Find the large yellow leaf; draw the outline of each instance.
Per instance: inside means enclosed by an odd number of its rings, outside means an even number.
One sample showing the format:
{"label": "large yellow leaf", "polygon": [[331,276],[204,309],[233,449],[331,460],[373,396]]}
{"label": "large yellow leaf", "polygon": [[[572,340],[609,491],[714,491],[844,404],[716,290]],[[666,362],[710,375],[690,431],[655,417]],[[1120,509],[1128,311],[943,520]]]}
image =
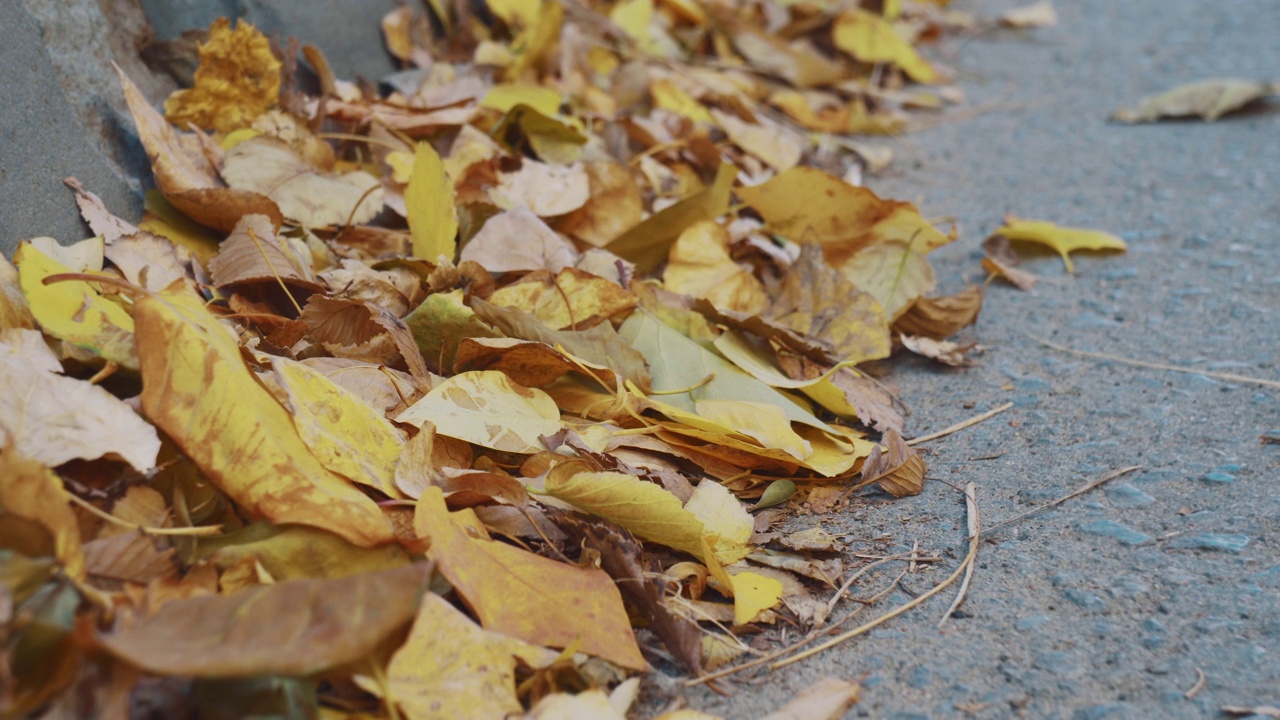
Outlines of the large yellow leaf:
{"label": "large yellow leaf", "polygon": [[[516,694],[515,670],[517,657],[533,668],[543,667],[554,661],[557,653],[481,627],[438,595],[428,593],[423,598],[407,640],[396,650],[387,669],[388,700],[397,704],[403,716],[409,720],[454,720],[458,718],[498,718],[519,714],[522,708]],[[361,682],[369,691],[379,694],[380,688],[371,683]]]}
{"label": "large yellow leaf", "polygon": [[456,239],[458,224],[454,200],[454,187],[445,175],[443,162],[429,143],[419,142],[415,151],[413,166],[408,184],[405,190],[405,200],[415,256],[433,262],[441,255],[453,260],[456,249]]}
{"label": "large yellow leaf", "polygon": [[617,588],[603,570],[558,562],[497,541],[474,537],[459,518],[472,512],[448,513],[440,487],[428,487],[419,499],[413,525],[419,537],[430,539],[429,556],[477,616],[484,628],[534,644],[560,648],[575,646],[580,651],[599,656],[625,668],[641,670],[649,667],[640,653]]}
{"label": "large yellow leaf", "polygon": [[1005,224],[992,233],[1014,241],[1031,242],[1047,246],[1060,254],[1068,272],[1075,272],[1069,253],[1079,250],[1116,250],[1123,251],[1127,249],[1126,243],[1119,237],[1102,231],[1058,226],[1050,222],[1024,219],[1011,216],[1005,218]]}
{"label": "large yellow leaf", "polygon": [[272,359],[272,368],[287,398],[298,433],[316,458],[328,469],[358,483],[370,486],[393,498],[403,497],[394,482],[395,466],[405,440],[403,434],[390,423],[382,412],[375,409],[319,372],[297,361],[277,357]]}
{"label": "large yellow leaf", "polygon": [[937,282],[928,260],[909,243],[893,241],[878,243],[845,258],[836,265],[837,269],[857,287],[873,296],[890,319],[895,320],[906,312],[915,301],[934,289]]}
{"label": "large yellow leaf", "polygon": [[623,314],[636,306],[638,300],[631,292],[608,280],[572,267],[566,267],[553,276],[546,272],[532,274],[521,281],[504,287],[494,292],[489,298],[490,303],[503,307],[520,309],[531,313],[553,330],[585,330],[598,325],[606,319]]}
{"label": "large yellow leaf", "polygon": [[265,522],[258,522],[238,531],[202,540],[198,547],[199,557],[213,563],[221,570],[248,559],[254,560],[277,581],[299,578],[337,578],[402,567],[411,561],[402,545],[392,544],[376,548],[363,548],[355,546],[333,533],[313,527],[299,526],[274,526]]}
{"label": "large yellow leaf", "polygon": [[420,427],[426,421],[434,422],[438,434],[456,438],[504,452],[531,453],[547,450],[540,437],[556,434],[561,428],[559,411],[554,401],[543,391],[518,385],[503,373],[495,371],[471,371],[456,375],[435,386],[428,394],[401,413],[395,421]]}
{"label": "large yellow leaf", "polygon": [[702,558],[704,523],[683,507],[677,497],[660,486],[628,474],[616,472],[575,472],[573,466],[561,466],[547,476],[544,489],[547,493],[584,511],[615,523],[642,539],[662,544]]}
{"label": "large yellow leaf", "polygon": [[175,91],[165,102],[165,116],[171,123],[184,128],[189,124],[220,132],[228,132],[250,125],[252,121],[275,104],[279,95],[281,63],[272,52],[269,39],[246,21],[240,20],[233,31],[227,18],[218,18],[210,28],[209,40],[199,47],[200,64],[195,72],[195,85],[189,89]]}
{"label": "large yellow leaf", "polygon": [[171,438],[216,486],[251,513],[279,524],[299,524],[325,528],[364,548],[392,540],[391,525],[376,505],[348,481],[323,466],[301,440],[288,412],[259,384],[245,364],[232,332],[211,315],[199,296],[166,294],[143,297],[136,305],[135,314],[143,387],[141,401],[144,414]]}
{"label": "large yellow leaf", "polygon": [[700,221],[714,220],[728,211],[730,194],[737,171],[733,165],[726,163],[719,167],[714,181],[710,186],[656,213],[611,241],[606,247],[609,251],[635,263],[639,272],[647,272],[653,270],[667,258],[669,248],[687,228]]}
{"label": "large yellow leaf", "polygon": [[801,461],[807,460],[813,449],[792,429],[790,420],[782,409],[775,405],[737,400],[711,399],[695,401],[695,410],[698,415],[724,426],[730,427],[760,443],[762,447],[778,449]]}
{"label": "large yellow leaf", "polygon": [[850,9],[840,15],[833,27],[833,37],[836,47],[848,53],[861,62],[870,63],[888,62],[898,66],[913,80],[922,83],[933,83],[937,81],[937,73],[927,61],[921,58],[909,42],[896,32],[893,25],[874,13],[859,9]]}
{"label": "large yellow leaf", "polygon": [[91,282],[71,281],[44,284],[44,278],[72,271],[27,243],[21,243],[15,252],[14,260],[18,270],[20,285],[33,315],[45,333],[92,352],[123,367],[136,370],[139,365],[134,343],[134,320],[120,304],[103,297]]}
{"label": "large yellow leaf", "polygon": [[30,527],[7,527],[9,518],[19,518],[36,523],[48,531],[52,541],[52,553],[62,564],[67,576],[82,581],[85,576],[85,562],[78,522],[70,506],[70,501],[58,475],[37,461],[21,456],[10,445],[0,446],[0,536],[4,539],[6,547],[12,547],[15,541],[33,544],[30,548],[19,545],[18,550],[29,550],[34,554],[43,554],[43,549],[31,536]]}

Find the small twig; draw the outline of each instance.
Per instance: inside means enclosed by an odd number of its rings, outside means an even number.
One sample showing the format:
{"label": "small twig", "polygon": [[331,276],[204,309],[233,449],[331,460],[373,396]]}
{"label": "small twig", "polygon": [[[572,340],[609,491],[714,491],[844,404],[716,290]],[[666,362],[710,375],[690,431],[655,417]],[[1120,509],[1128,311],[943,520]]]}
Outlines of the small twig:
{"label": "small twig", "polygon": [[1027,511],[1010,519],[991,526],[985,530],[988,534],[1000,528],[1017,522],[1043,510],[1057,506],[1069,500],[1092,490],[1114,479],[1144,467],[1139,465],[1131,466],[1114,471],[1094,481],[1067,495]]}
{"label": "small twig", "polygon": [[[976,551],[966,558],[964,575],[957,595],[937,624],[938,629],[942,629],[947,621],[963,602],[973,574],[973,569],[976,564]],[[964,491],[966,501],[967,523],[968,532],[975,542],[980,538],[980,523],[979,510],[976,499],[976,484],[970,481]]]}
{"label": "small twig", "polygon": [[1191,374],[1200,375],[1226,381],[1261,385],[1267,387],[1280,388],[1280,381],[1270,380],[1233,374],[1201,370],[1191,368],[1137,360],[1106,354],[1079,350],[1063,346],[1033,335],[1028,334],[1029,338],[1049,348],[1065,353],[1079,356],[1125,364],[1138,367]]}
{"label": "small twig", "polygon": [[984,421],[1013,407],[1014,402],[1008,402],[1003,405],[934,433],[905,441],[907,445],[911,446],[940,438]]}
{"label": "small twig", "polygon": [[1189,700],[1194,698],[1206,685],[1206,674],[1198,667],[1196,667],[1197,679],[1194,685],[1184,693],[1184,697]]}

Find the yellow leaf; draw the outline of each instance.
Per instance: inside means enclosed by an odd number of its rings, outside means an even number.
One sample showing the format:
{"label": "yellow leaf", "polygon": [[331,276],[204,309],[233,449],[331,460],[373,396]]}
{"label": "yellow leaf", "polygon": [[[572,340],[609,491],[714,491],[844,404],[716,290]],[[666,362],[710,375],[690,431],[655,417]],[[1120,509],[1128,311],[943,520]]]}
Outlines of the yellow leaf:
{"label": "yellow leaf", "polygon": [[712,221],[701,221],[683,231],[671,248],[663,277],[666,286],[670,291],[707,299],[718,309],[757,314],[768,304],[769,299],[763,286],[751,271],[740,266],[732,259],[729,250],[731,239],[727,229]]}
{"label": "yellow leaf", "polygon": [[419,536],[431,539],[428,555],[487,629],[534,644],[562,648],[573,646],[626,668],[642,670],[648,667],[637,646],[617,586],[601,569],[561,563],[510,545],[480,537],[468,531],[466,518],[476,518],[472,512],[448,513],[440,487],[426,487],[418,503],[413,526]]}
{"label": "yellow leaf", "polygon": [[438,434],[456,438],[501,451],[527,454],[547,450],[540,437],[556,434],[561,428],[559,411],[554,401],[543,391],[518,385],[503,373],[495,371],[474,371],[458,374],[438,384],[425,396],[395,418],[396,422],[420,426],[426,421],[434,422]]}
{"label": "yellow leaf", "polygon": [[624,32],[631,40],[644,47],[651,42],[650,24],[654,13],[654,5],[653,0],[622,0],[613,7],[610,13],[610,20]]}
{"label": "yellow leaf", "polygon": [[409,564],[410,559],[403,546],[392,544],[377,548],[356,547],[330,531],[298,525],[275,526],[265,522],[257,522],[241,530],[212,538],[202,539],[198,547],[199,557],[213,563],[222,570],[247,560],[255,560],[277,581],[299,578],[338,578],[391,569]]}
{"label": "yellow leaf", "polygon": [[219,132],[228,132],[249,125],[256,117],[275,105],[279,94],[281,65],[272,52],[268,38],[244,20],[239,20],[233,31],[227,18],[218,18],[210,28],[209,40],[199,47],[200,64],[196,70],[194,87],[174,92],[165,103],[165,117],[176,126],[185,127],[190,123]]}
{"label": "yellow leaf", "polygon": [[1010,216],[1005,218],[1005,224],[992,233],[1014,241],[1031,242],[1047,246],[1060,254],[1068,272],[1075,272],[1069,253],[1079,250],[1116,250],[1123,251],[1127,249],[1126,243],[1117,236],[1101,231],[1057,226],[1051,222],[1030,220]]}
{"label": "yellow leaf", "polygon": [[696,414],[722,425],[734,428],[740,433],[752,438],[764,447],[778,449],[801,461],[807,460],[813,449],[791,428],[790,420],[782,409],[775,405],[735,400],[695,400]]}
{"label": "yellow leaf", "polygon": [[138,226],[141,230],[159,235],[188,250],[202,264],[206,264],[218,254],[220,237],[208,228],[190,219],[177,210],[158,190],[149,190],[145,197],[145,214]]}
{"label": "yellow leaf", "polygon": [[799,164],[806,146],[806,139],[789,127],[773,121],[763,114],[758,115],[755,122],[746,122],[734,114],[718,110],[711,110],[712,117],[734,144],[763,161],[775,170],[781,172],[792,169]]}
{"label": "yellow leaf", "polygon": [[[554,652],[481,627],[439,595],[428,593],[423,598],[408,637],[392,656],[387,672],[388,701],[396,703],[406,720],[449,720],[466,717],[497,718],[518,715],[523,708],[516,695],[515,671],[517,657],[533,668],[544,667],[556,659]],[[361,681],[359,685],[376,694],[380,694],[377,684]]]}
{"label": "yellow leaf", "polygon": [[777,605],[781,597],[783,589],[782,583],[776,579],[751,572],[741,572],[731,576],[734,595],[734,625],[741,625],[751,622],[761,611],[770,609]]}
{"label": "yellow leaf", "polygon": [[605,248],[620,256],[635,263],[639,272],[648,272],[654,269],[666,259],[670,247],[687,228],[700,221],[714,220],[728,211],[730,194],[737,170],[732,164],[724,163],[719,167],[714,181],[710,186],[656,213],[611,241]]}
{"label": "yellow leaf", "polygon": [[883,308],[889,319],[894,320],[903,315],[918,298],[933,290],[937,283],[931,266],[913,244],[895,241],[878,243],[860,251],[833,265],[858,288],[872,295]]}
{"label": "yellow leaf", "polygon": [[660,486],[628,474],[616,472],[576,472],[574,466],[562,464],[548,474],[544,489],[551,496],[571,504],[588,513],[616,523],[642,539],[659,543],[701,558],[704,554],[703,545],[704,524],[682,506],[678,498]]}
{"label": "yellow leaf", "polygon": [[71,272],[68,268],[47,256],[28,243],[22,243],[15,251],[14,260],[18,270],[20,285],[33,315],[44,332],[79,347],[87,349],[123,367],[136,370],[139,365],[134,339],[135,321],[121,305],[102,296],[92,284],[78,280],[44,284],[43,280],[48,276]]}
{"label": "yellow leaf", "polygon": [[[37,461],[19,455],[15,449],[7,443],[0,447],[0,511],[0,526],[9,524],[4,518],[11,516],[35,522],[47,530],[51,536],[53,554],[62,564],[67,575],[77,580],[85,579],[85,563],[78,522],[69,504],[67,493],[58,475]],[[15,529],[24,535],[31,535],[30,530],[0,527],[0,535],[5,536],[6,545]],[[40,554],[42,549],[34,542],[31,551]],[[25,541],[34,541],[32,537],[25,537]]]}
{"label": "yellow leaf", "polygon": [[509,26],[516,29],[522,29],[535,24],[543,6],[543,0],[485,0],[485,3],[493,14]]}
{"label": "yellow leaf", "polygon": [[695,122],[715,123],[711,113],[700,102],[669,80],[665,79],[655,79],[650,83],[649,90],[652,96],[654,106],[686,117]]}
{"label": "yellow leaf", "polygon": [[933,83],[937,81],[937,73],[929,63],[918,55],[909,42],[900,35],[889,22],[871,12],[859,9],[850,9],[841,14],[833,27],[833,37],[836,47],[848,53],[861,62],[870,63],[888,62],[897,65],[913,80],[920,83]]}
{"label": "yellow leaf", "polygon": [[727,488],[711,479],[702,479],[683,509],[698,519],[704,526],[703,533],[707,538],[717,560],[726,565],[736,562],[751,552],[750,539],[754,530],[754,521],[743,505]]}
{"label": "yellow leaf", "polygon": [[392,540],[391,526],[377,505],[345,479],[325,468],[311,453],[297,433],[290,415],[258,382],[244,362],[234,334],[210,313],[199,296],[163,293],[142,298],[134,307],[143,387],[141,402],[144,414],[166,433],[215,485],[251,513],[279,524],[295,523],[328,529],[360,547],[368,547]]}
{"label": "yellow leaf", "polygon": [[328,469],[358,483],[372,487],[393,498],[403,497],[394,484],[395,465],[405,441],[403,435],[378,411],[319,372],[299,362],[276,356],[270,365],[287,397],[297,431],[314,456]]}
{"label": "yellow leaf", "polygon": [[544,116],[551,118],[558,116],[562,97],[560,93],[553,89],[539,85],[531,84],[506,83],[494,85],[480,102],[480,106],[494,109],[506,114],[520,105],[526,105]]}
{"label": "yellow leaf", "polygon": [[452,261],[455,255],[458,224],[454,200],[454,187],[445,174],[443,164],[438,154],[428,143],[419,142],[415,151],[412,172],[404,194],[412,240],[414,256],[434,262],[441,254]]}
{"label": "yellow leaf", "polygon": [[628,312],[636,306],[637,300],[632,293],[612,282],[572,267],[566,267],[554,276],[547,273],[532,274],[523,281],[498,289],[488,301],[501,307],[519,308],[531,313],[553,330],[585,330],[595,326],[607,319]]}

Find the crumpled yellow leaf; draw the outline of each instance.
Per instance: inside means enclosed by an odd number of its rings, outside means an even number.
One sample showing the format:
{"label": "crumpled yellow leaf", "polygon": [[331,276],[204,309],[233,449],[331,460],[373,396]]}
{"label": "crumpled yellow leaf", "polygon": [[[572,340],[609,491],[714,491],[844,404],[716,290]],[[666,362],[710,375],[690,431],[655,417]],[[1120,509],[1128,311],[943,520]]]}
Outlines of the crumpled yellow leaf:
{"label": "crumpled yellow leaf", "polygon": [[734,599],[734,625],[741,625],[751,622],[760,612],[775,607],[782,596],[783,585],[778,579],[747,571],[731,575]]}
{"label": "crumpled yellow leaf", "polygon": [[425,396],[397,416],[395,421],[420,427],[426,421],[434,422],[438,434],[456,438],[501,451],[527,454],[547,450],[540,437],[554,434],[561,429],[560,412],[554,401],[542,390],[520,386],[503,373],[495,371],[473,371],[458,374],[438,384]]}
{"label": "crumpled yellow leaf", "polygon": [[15,251],[14,259],[18,272],[20,285],[32,314],[45,333],[92,352],[123,367],[136,370],[139,366],[134,340],[134,320],[121,304],[102,296],[92,283],[76,280],[46,284],[42,281],[48,276],[71,272],[70,269],[54,260],[27,243],[21,243]]}
{"label": "crumpled yellow leaf", "polygon": [[452,260],[455,254],[458,224],[454,198],[454,187],[445,174],[444,165],[439,155],[429,143],[419,142],[415,150],[411,174],[405,192],[405,200],[415,256],[433,262],[442,255]]}
{"label": "crumpled yellow leaf", "polygon": [[663,278],[666,288],[672,291],[706,299],[718,308],[752,314],[758,313],[770,302],[764,288],[751,271],[738,265],[729,254],[730,235],[724,227],[712,221],[703,221],[686,228],[671,247]]}
{"label": "crumpled yellow leaf", "polygon": [[[85,579],[85,563],[78,522],[70,506],[66,491],[58,475],[38,461],[22,456],[10,443],[0,443],[0,511],[0,535],[8,535],[15,530],[4,529],[6,515],[33,521],[44,527],[51,535],[53,555],[59,560],[68,576],[78,580]],[[21,529],[16,531],[29,536],[29,530]]]}
{"label": "crumpled yellow leaf", "polygon": [[567,267],[552,276],[548,273],[533,273],[520,282],[500,288],[489,298],[489,302],[500,307],[517,308],[531,313],[553,330],[586,330],[599,324],[609,318],[623,314],[636,306],[638,300],[632,293],[612,282],[572,267]]}
{"label": "crumpled yellow leaf", "polygon": [[656,213],[628,230],[607,244],[606,249],[636,264],[637,272],[650,272],[667,259],[669,248],[686,229],[697,222],[714,220],[728,211],[730,194],[737,170],[732,164],[724,163],[718,168],[715,179],[710,186]]}
{"label": "crumpled yellow leaf", "polygon": [[272,54],[268,38],[250,24],[241,19],[233,31],[226,17],[216,19],[210,28],[209,40],[199,47],[200,62],[195,72],[195,85],[189,89],[175,91],[165,102],[165,115],[169,122],[184,128],[189,124],[220,132],[227,132],[250,125],[255,118],[275,105],[279,96],[281,62]]}
{"label": "crumpled yellow leaf", "polygon": [[154,469],[161,442],[153,427],[141,418],[126,404],[99,386],[63,376],[60,362],[45,343],[42,334],[34,330],[10,329],[0,331],[0,384],[5,390],[0,396],[0,446],[11,447],[23,455],[53,468],[73,459],[93,460],[102,457],[122,458],[141,474]]}
{"label": "crumpled yellow leaf", "polygon": [[1123,239],[1102,231],[1059,226],[1046,221],[1029,220],[1007,215],[1004,225],[992,233],[1014,241],[1032,242],[1049,247],[1060,254],[1068,272],[1075,272],[1069,253],[1079,250],[1126,250],[1127,246]]}
{"label": "crumpled yellow leaf", "polygon": [[546,478],[544,489],[547,493],[584,511],[615,523],[642,539],[659,543],[701,558],[704,554],[703,538],[705,527],[702,521],[685,509],[675,495],[658,485],[629,474],[617,472],[584,472],[572,465],[562,465],[552,470]]}
{"label": "crumpled yellow leaf", "polygon": [[840,14],[833,27],[833,39],[836,47],[862,62],[869,63],[887,62],[898,66],[914,81],[927,84],[937,82],[938,76],[934,68],[916,52],[912,45],[895,30],[892,24],[874,13],[860,9],[850,9]]}
{"label": "crumpled yellow leaf", "polygon": [[1139,123],[1152,122],[1165,118],[1196,116],[1211,122],[1224,115],[1268,96],[1280,94],[1280,83],[1268,83],[1235,78],[1213,78],[1185,84],[1159,94],[1143,98],[1136,109],[1120,109],[1111,115],[1110,120],[1126,123]]}
{"label": "crumpled yellow leaf", "polygon": [[375,409],[319,372],[299,362],[280,357],[272,357],[271,367],[284,393],[299,435],[315,457],[328,469],[354,482],[372,487],[393,498],[403,497],[395,485],[395,465],[405,442],[404,435],[386,419],[383,413]]}
{"label": "crumpled yellow leaf", "polygon": [[497,541],[476,537],[467,530],[468,521],[479,523],[472,512],[448,513],[440,487],[428,487],[419,498],[413,526],[419,537],[430,539],[429,556],[475,614],[484,628],[534,644],[560,648],[576,647],[579,651],[598,656],[625,668],[643,670],[649,667],[640,653],[617,587],[601,569],[564,564]]}
{"label": "crumpled yellow leaf", "polygon": [[703,479],[698,485],[690,499],[685,503],[684,510],[698,519],[703,525],[703,534],[720,563],[727,565],[736,562],[751,552],[750,540],[754,530],[754,521],[741,502],[727,488],[711,479]]}
{"label": "crumpled yellow leaf", "polygon": [[[516,694],[515,671],[517,657],[533,668],[543,667],[554,661],[557,653],[481,627],[438,595],[429,593],[423,597],[408,637],[392,657],[386,672],[388,694],[406,720],[452,720],[465,717],[488,718],[506,717],[519,713],[522,708]],[[382,695],[376,683],[358,680],[358,684],[374,694]]]}
{"label": "crumpled yellow leaf", "polygon": [[695,122],[715,123],[715,120],[705,106],[669,79],[659,78],[650,82],[649,89],[655,107],[686,117]]}
{"label": "crumpled yellow leaf", "polygon": [[311,228],[365,223],[378,214],[384,205],[384,191],[378,179],[363,171],[354,171],[338,175],[325,172],[309,164],[287,143],[271,137],[258,137],[240,143],[227,152],[221,172],[223,178],[232,189],[254,192],[269,197],[285,217]]}
{"label": "crumpled yellow leaf", "polygon": [[161,293],[139,299],[134,312],[143,385],[141,400],[144,415],[166,433],[215,485],[251,513],[280,524],[293,523],[324,528],[359,546],[368,547],[392,540],[392,527],[376,504],[344,478],[323,467],[301,440],[290,415],[257,381],[244,362],[234,334],[207,311],[203,299],[193,294]]}
{"label": "crumpled yellow leaf", "polygon": [[805,461],[812,453],[812,447],[791,428],[790,420],[779,406],[769,404],[736,400],[695,400],[695,409],[698,415],[711,421],[730,428],[759,442],[762,447],[782,450],[798,460]]}

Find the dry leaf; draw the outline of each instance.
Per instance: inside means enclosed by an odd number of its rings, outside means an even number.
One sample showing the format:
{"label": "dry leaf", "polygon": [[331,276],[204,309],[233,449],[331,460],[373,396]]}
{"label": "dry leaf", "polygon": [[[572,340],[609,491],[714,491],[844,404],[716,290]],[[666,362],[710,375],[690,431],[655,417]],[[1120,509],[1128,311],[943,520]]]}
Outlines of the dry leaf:
{"label": "dry leaf", "polygon": [[736,173],[735,167],[726,163],[721,165],[717,170],[715,179],[710,186],[656,213],[608,243],[606,249],[635,264],[639,272],[649,272],[666,260],[670,247],[687,228],[699,222],[714,220],[728,211],[730,193]]}
{"label": "dry leaf", "polygon": [[405,202],[408,220],[413,241],[413,255],[432,262],[442,255],[452,261],[456,251],[456,238],[458,225],[453,186],[445,175],[444,166],[439,156],[429,143],[419,142],[415,150],[411,174],[405,192]]}
{"label": "dry leaf", "polygon": [[925,464],[916,451],[905,443],[898,431],[891,429],[885,432],[882,440],[885,446],[877,446],[863,464],[860,484],[878,483],[887,492],[895,497],[903,497],[917,494],[922,490],[926,469]]}
{"label": "dry leaf", "polygon": [[838,270],[859,289],[871,295],[879,303],[890,320],[895,321],[907,311],[917,299],[932,291],[937,284],[931,265],[911,243],[894,241],[877,243],[837,262],[833,261],[830,253],[826,256]]}
{"label": "dry leaf", "polygon": [[1008,238],[997,235],[989,237],[983,244],[984,256],[982,263],[984,269],[1003,278],[1023,291],[1030,291],[1035,285],[1038,279],[1035,275],[1019,268],[1020,260],[1014,251]]}
{"label": "dry leaf", "polygon": [[588,330],[611,318],[623,315],[637,305],[637,298],[629,291],[612,282],[568,266],[553,276],[548,272],[531,273],[521,281],[495,291],[487,301],[501,307],[524,310],[531,313],[552,330]]}
{"label": "dry leaf", "polygon": [[734,602],[734,625],[743,625],[755,620],[760,613],[777,606],[783,591],[782,583],[775,579],[752,572],[740,572],[732,575]]}
{"label": "dry leaf", "polygon": [[275,202],[284,217],[310,228],[359,224],[367,222],[379,213],[383,206],[383,191],[378,179],[361,170],[333,176],[307,163],[287,144],[274,138],[258,137],[240,143],[227,152],[221,174],[231,188],[265,195]]}
{"label": "dry leaf", "polygon": [[0,516],[0,526],[9,526],[17,519],[33,522],[48,532],[51,541],[48,548],[44,548],[30,530],[20,525],[16,528],[6,527],[1,531],[6,539],[6,545],[20,538],[25,541],[17,548],[22,554],[30,556],[52,555],[58,559],[67,575],[80,581],[85,578],[86,566],[78,523],[60,477],[38,461],[24,457],[8,442],[0,445]]}
{"label": "dry leaf", "polygon": [[1138,123],[1153,122],[1161,119],[1194,116],[1212,122],[1220,117],[1257,101],[1280,93],[1280,84],[1232,78],[1213,78],[1185,84],[1160,94],[1143,98],[1136,109],[1120,109],[1111,115],[1110,120],[1126,123]]}
{"label": "dry leaf", "polygon": [[515,271],[544,270],[558,272],[575,263],[577,254],[572,245],[553,230],[540,218],[523,205],[489,218],[462,249],[460,260],[477,262],[487,270],[496,273]]}
{"label": "dry leaf", "polygon": [[1100,231],[1058,226],[1050,222],[1024,219],[1011,216],[1006,216],[1004,225],[994,231],[993,235],[1001,236],[1011,241],[1031,242],[1049,247],[1060,254],[1068,272],[1075,272],[1069,253],[1080,250],[1127,250],[1127,245],[1122,239],[1112,234]]}
{"label": "dry leaf", "polygon": [[243,216],[229,236],[222,242],[218,255],[208,265],[214,284],[220,287],[231,284],[247,282],[284,283],[302,290],[309,294],[322,290],[312,270],[310,252],[305,252],[305,244],[301,249],[282,236],[277,236],[270,220],[267,216],[250,214]]}
{"label": "dry leaf", "polygon": [[[367,302],[328,298],[316,294],[308,300],[300,318],[309,327],[309,334],[336,356],[390,363],[398,356],[415,378],[426,378],[429,374],[425,360],[410,328],[405,322],[386,309]],[[373,356],[368,358],[360,356],[366,354]]]}
{"label": "dry leaf", "polygon": [[873,12],[860,9],[853,9],[842,12],[833,26],[833,40],[836,47],[864,63],[891,63],[899,67],[914,81],[927,84],[937,82],[939,78],[935,69],[917,53],[910,43],[899,34],[891,23]]}
{"label": "dry leaf", "polygon": [[860,684],[834,678],[825,678],[801,691],[793,698],[776,711],[766,716],[761,720],[837,720],[845,716],[848,709],[858,701],[861,688]]}
{"label": "dry leaf", "polygon": [[982,286],[971,286],[953,295],[941,297],[921,297],[900,317],[895,321],[894,330],[901,334],[925,336],[935,339],[943,339],[976,322],[978,314],[982,306],[983,292]]}
{"label": "dry leaf", "polygon": [[900,338],[905,348],[918,355],[955,367],[969,367],[975,363],[964,354],[974,348],[973,344],[964,345],[946,340],[940,340],[923,336],[914,336],[903,334]]}
{"label": "dry leaf", "polygon": [[583,163],[589,182],[589,198],[583,206],[555,220],[554,227],[559,231],[596,247],[603,247],[627,230],[640,222],[643,216],[643,194],[627,167],[619,163],[610,161],[597,161]]}
{"label": "dry leaf", "polygon": [[1017,28],[1029,28],[1048,27],[1056,25],[1058,21],[1058,16],[1051,0],[1042,0],[1026,6],[1011,9],[1006,11],[999,16],[998,20],[1001,25]]}
{"label": "dry leaf", "polygon": [[189,89],[175,91],[165,102],[165,116],[173,124],[183,128],[192,123],[199,127],[220,132],[228,132],[250,125],[255,118],[276,104],[281,84],[281,64],[272,53],[269,39],[242,18],[233,31],[229,19],[219,18],[209,27],[209,40],[199,46],[200,63],[195,72],[195,86]]}
{"label": "dry leaf", "polygon": [[702,221],[687,228],[671,247],[663,278],[668,290],[706,299],[719,309],[755,314],[760,312],[770,301],[762,285],[750,271],[734,262],[729,252],[730,237],[727,230],[716,222]]}
{"label": "dry leaf", "polygon": [[545,450],[541,437],[555,434],[561,429],[560,413],[554,401],[543,391],[518,385],[500,371],[472,371],[455,375],[438,384],[425,396],[395,418],[396,422],[419,426],[428,421],[436,425],[437,433],[501,451],[527,454]]}
{"label": "dry leaf", "polygon": [[581,164],[565,166],[550,165],[525,158],[518,170],[511,172],[499,172],[498,185],[488,191],[494,204],[505,210],[524,207],[538,216],[548,217],[566,214],[584,206],[590,195],[590,182],[588,174]]}

